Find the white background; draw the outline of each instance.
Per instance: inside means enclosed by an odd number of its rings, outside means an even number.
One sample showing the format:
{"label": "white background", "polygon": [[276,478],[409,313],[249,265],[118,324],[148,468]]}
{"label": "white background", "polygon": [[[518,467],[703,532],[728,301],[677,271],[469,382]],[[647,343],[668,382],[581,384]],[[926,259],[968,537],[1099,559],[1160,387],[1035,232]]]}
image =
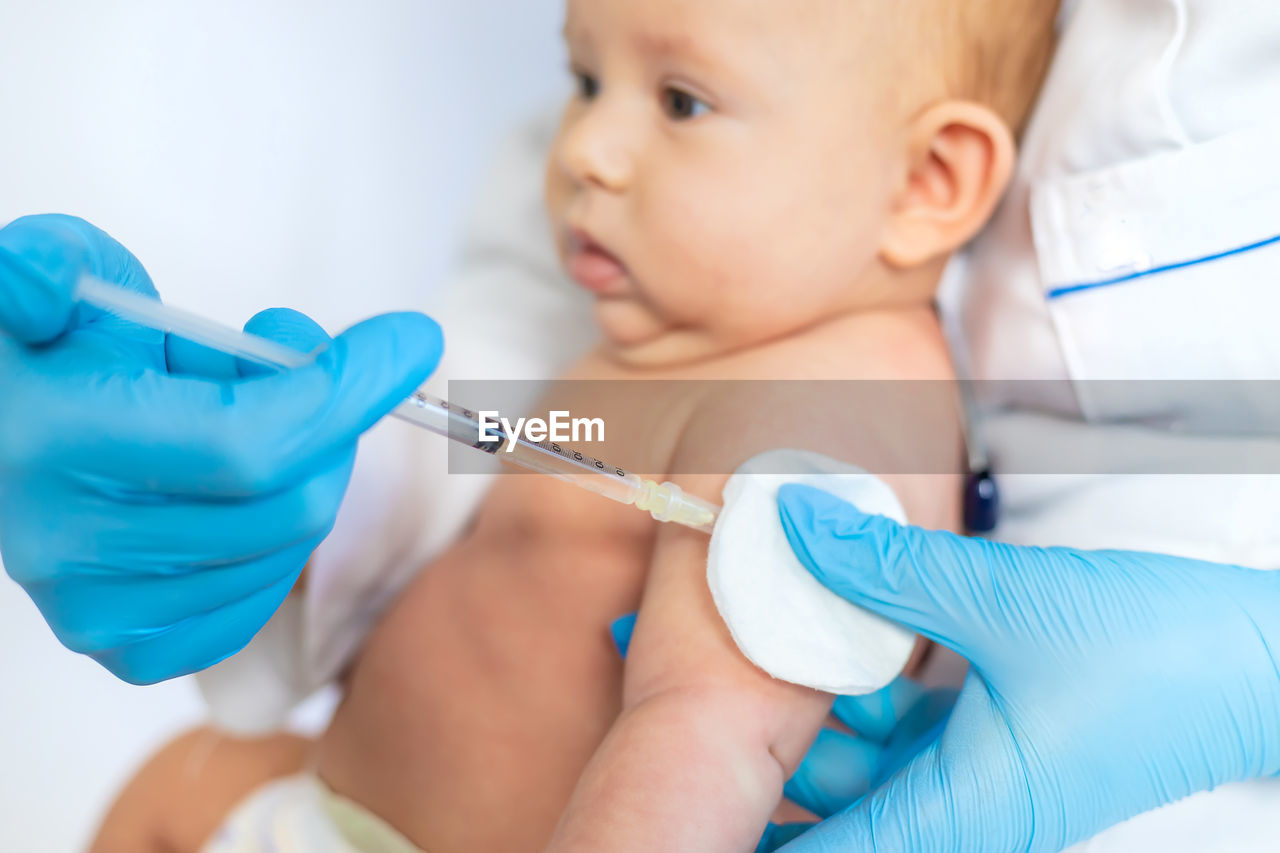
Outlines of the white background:
{"label": "white background", "polygon": [[[117,237],[143,260],[166,300],[237,324],[264,306],[287,304],[310,313],[332,330],[384,309],[429,308],[432,290],[444,278],[470,190],[500,134],[522,116],[552,103],[564,82],[559,0],[487,0],[481,4],[435,0],[232,0],[215,4],[158,0],[9,0],[0,7],[0,225],[27,213],[59,211],[83,215]],[[138,761],[167,738],[201,719],[195,686],[183,681],[143,689],[120,684],[90,661],[59,647],[20,588],[0,578],[0,851],[83,850],[104,807]]]}

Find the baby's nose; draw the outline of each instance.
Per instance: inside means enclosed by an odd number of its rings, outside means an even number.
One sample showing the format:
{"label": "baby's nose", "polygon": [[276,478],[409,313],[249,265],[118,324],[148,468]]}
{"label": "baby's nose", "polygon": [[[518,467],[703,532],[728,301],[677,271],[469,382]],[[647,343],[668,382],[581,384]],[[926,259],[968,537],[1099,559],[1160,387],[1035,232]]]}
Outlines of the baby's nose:
{"label": "baby's nose", "polygon": [[598,187],[607,191],[620,192],[626,189],[631,182],[634,170],[634,152],[630,149],[635,135],[628,132],[626,123],[616,110],[610,110],[600,102],[590,106],[566,128],[559,145],[558,158],[561,169],[578,184]]}

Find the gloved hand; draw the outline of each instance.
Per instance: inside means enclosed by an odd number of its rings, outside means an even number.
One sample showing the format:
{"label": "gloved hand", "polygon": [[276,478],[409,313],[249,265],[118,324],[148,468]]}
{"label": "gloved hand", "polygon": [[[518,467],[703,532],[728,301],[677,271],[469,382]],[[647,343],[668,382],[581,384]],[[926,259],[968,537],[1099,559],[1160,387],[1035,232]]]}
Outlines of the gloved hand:
{"label": "gloved hand", "polygon": [[[823,819],[841,811],[897,770],[937,736],[950,713],[958,692],[946,688],[929,690],[903,675],[882,690],[869,695],[835,697],[831,714],[856,734],[851,734],[832,727],[824,728],[783,790],[785,797]],[[769,824],[756,847],[756,853],[771,853],[814,826],[810,823]],[[614,621],[610,627],[613,642],[621,658],[626,658],[638,614],[632,612]]]}
{"label": "gloved hand", "polygon": [[[883,690],[864,696],[838,696],[833,703],[832,715],[851,730],[852,734],[829,726],[821,731],[783,791],[787,798],[823,819],[835,815],[881,784],[938,736],[949,716],[959,691],[948,688],[929,689],[902,675]],[[813,824],[795,823],[769,826],[756,853],[769,853],[808,830]]]}
{"label": "gloved hand", "polygon": [[330,531],[348,482],[358,437],[419,385],[437,365],[443,344],[435,322],[416,314],[387,315],[362,323],[332,341],[314,323],[296,312],[274,311],[257,316],[246,328],[307,352],[328,343],[313,365],[275,375],[243,366],[232,359],[76,304],[73,289],[84,271],[155,297],[151,280],[136,259],[110,237],[82,220],[57,215],[20,219],[0,231],[0,505],[0,555],[9,574],[26,589],[64,646],[89,655],[127,682],[150,683],[203,669],[241,649],[276,611],[315,547]]}
{"label": "gloved hand", "polygon": [[[823,728],[784,789],[786,798],[824,819],[840,812],[880,784],[938,736],[954,704],[957,691],[947,688],[929,690],[903,675],[881,691],[863,696],[838,696],[833,703],[832,716],[855,732],[851,734],[832,727]],[[770,824],[756,848],[756,853],[771,853],[815,826],[811,823]]]}
{"label": "gloved hand", "polygon": [[938,739],[928,745],[875,791],[783,849],[790,851],[1057,851],[1138,813],[1214,786],[1280,772],[1280,574],[1135,552],[1021,548],[899,525],[883,517],[866,515],[823,491],[792,485],[778,492],[782,524],[801,562],[834,592],[952,648],[972,663],[970,674]]}

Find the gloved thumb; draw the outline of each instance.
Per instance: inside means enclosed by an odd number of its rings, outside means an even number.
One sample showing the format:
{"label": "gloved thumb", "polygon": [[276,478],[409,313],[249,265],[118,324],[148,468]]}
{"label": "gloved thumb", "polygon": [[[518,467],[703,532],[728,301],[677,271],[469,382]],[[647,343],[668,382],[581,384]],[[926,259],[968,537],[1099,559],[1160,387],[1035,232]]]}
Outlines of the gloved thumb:
{"label": "gloved thumb", "polygon": [[[317,356],[317,364],[329,371],[337,383],[329,433],[335,443],[351,440],[365,431],[403,401],[434,372],[442,356],[444,344],[442,331],[434,320],[422,314],[405,312],[378,316],[356,325],[340,335]],[[294,345],[302,345],[303,331],[295,325],[288,332]],[[276,324],[276,334],[284,334],[278,315],[265,321]]]}
{"label": "gloved thumb", "polygon": [[985,560],[982,541],[966,539],[949,533],[904,526],[882,516],[865,514],[825,491],[789,483],[778,491],[780,517],[786,536],[801,563],[832,591],[851,602],[908,627],[965,655],[973,632],[989,622],[987,614],[993,567]]}

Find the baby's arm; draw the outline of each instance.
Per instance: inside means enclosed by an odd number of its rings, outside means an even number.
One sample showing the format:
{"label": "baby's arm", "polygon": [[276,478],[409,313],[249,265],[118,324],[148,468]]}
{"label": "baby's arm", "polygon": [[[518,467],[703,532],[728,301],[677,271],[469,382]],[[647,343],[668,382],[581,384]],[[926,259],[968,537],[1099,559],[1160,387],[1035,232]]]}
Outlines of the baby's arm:
{"label": "baby's arm", "polygon": [[[583,775],[550,848],[557,851],[741,851],[753,849],[781,796],[784,782],[795,769],[826,716],[831,701],[828,695],[770,678],[741,656],[716,610],[705,580],[707,536],[666,524],[659,537],[626,668],[624,710]],[[716,496],[704,479],[701,489],[686,477],[681,485],[709,497]]]}
{"label": "baby's arm", "polygon": [[[831,696],[773,679],[743,657],[716,610],[706,580],[707,536],[672,524],[660,530],[626,668],[622,713],[581,778],[549,849],[557,851],[752,851],[792,774],[826,717]],[[889,382],[889,401],[899,397],[897,415],[859,404],[862,399],[883,401],[884,388],[853,389],[851,400],[835,403],[821,383],[773,384],[774,407],[758,407],[752,384],[739,389],[748,399],[734,401],[734,385],[710,408],[696,411],[683,432],[671,470],[729,470],[759,452],[777,447],[809,449],[884,471],[957,471],[961,446],[950,386],[936,383],[913,391]],[[958,515],[959,480],[951,473],[886,476],[913,522],[928,527],[953,527]],[[932,359],[915,355],[925,348],[894,349],[895,341],[864,334],[839,344],[846,354],[864,345],[867,357],[859,359],[874,379],[948,378],[949,368],[941,345]],[[728,475],[671,477],[687,491],[717,502]],[[921,462],[921,435],[935,450],[928,463]],[[800,435],[793,434],[796,412],[809,412]],[[782,363],[808,363],[796,357]]]}

